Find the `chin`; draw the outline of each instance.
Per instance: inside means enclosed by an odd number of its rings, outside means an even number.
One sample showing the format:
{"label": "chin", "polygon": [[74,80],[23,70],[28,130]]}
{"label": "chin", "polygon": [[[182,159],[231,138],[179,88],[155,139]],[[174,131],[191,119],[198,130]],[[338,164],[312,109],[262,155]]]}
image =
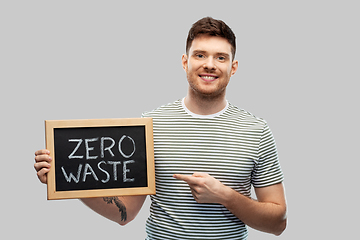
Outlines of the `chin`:
{"label": "chin", "polygon": [[192,88],[192,91],[195,96],[205,99],[216,99],[225,95],[225,90],[219,91],[215,91],[196,89]]}

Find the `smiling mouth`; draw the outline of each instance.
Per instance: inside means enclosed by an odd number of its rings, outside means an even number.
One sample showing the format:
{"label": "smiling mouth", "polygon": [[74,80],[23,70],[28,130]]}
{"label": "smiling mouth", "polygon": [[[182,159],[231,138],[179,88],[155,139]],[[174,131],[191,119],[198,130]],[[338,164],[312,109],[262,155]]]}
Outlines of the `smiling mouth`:
{"label": "smiling mouth", "polygon": [[206,81],[212,81],[218,78],[217,76],[209,75],[199,75],[199,77]]}

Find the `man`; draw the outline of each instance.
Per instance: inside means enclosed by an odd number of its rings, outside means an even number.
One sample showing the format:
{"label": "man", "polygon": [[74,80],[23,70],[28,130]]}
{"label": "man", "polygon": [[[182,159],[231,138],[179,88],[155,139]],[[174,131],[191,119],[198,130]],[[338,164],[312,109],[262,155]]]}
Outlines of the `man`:
{"label": "man", "polygon": [[[286,204],[283,183],[283,176],[278,159],[274,138],[266,122],[231,104],[225,98],[226,88],[232,75],[234,75],[238,67],[238,61],[234,60],[236,47],[234,33],[224,22],[207,17],[193,24],[187,39],[186,52],[182,57],[182,62],[189,84],[187,96],[183,99],[144,114],[143,117],[152,117],[154,129],[155,172],[157,194],[151,197],[151,211],[146,225],[147,239],[247,239],[247,225],[261,231],[280,235],[286,227]],[[95,211],[109,219],[124,225],[134,219],[144,203],[146,196],[125,196],[119,197],[81,199],[84,203]],[[46,183],[51,161],[48,150],[40,150],[35,153],[35,168],[41,182]],[[250,199],[251,184],[254,186],[257,200]]]}

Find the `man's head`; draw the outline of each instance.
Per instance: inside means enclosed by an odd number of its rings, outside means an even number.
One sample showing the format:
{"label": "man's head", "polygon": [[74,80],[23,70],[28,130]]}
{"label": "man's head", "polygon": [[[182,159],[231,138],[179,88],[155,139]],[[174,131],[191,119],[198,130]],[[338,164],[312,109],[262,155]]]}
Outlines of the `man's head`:
{"label": "man's head", "polygon": [[182,61],[183,69],[185,70],[189,84],[189,90],[188,95],[200,97],[208,99],[220,99],[225,97],[225,91],[231,76],[233,76],[237,70],[238,66],[238,61],[234,60],[235,50],[235,36],[229,27],[224,22],[210,18],[204,18],[195,23],[189,32],[186,48],[186,53],[182,57]]}
{"label": "man's head", "polygon": [[236,39],[235,35],[228,25],[222,21],[221,20],[217,20],[210,17],[206,17],[199,20],[193,24],[191,29],[189,31],[186,43],[186,53],[187,55],[194,39],[202,35],[215,36],[221,37],[227,40],[230,44],[232,48],[231,51],[232,55],[232,59],[233,61],[235,57],[236,47]]}

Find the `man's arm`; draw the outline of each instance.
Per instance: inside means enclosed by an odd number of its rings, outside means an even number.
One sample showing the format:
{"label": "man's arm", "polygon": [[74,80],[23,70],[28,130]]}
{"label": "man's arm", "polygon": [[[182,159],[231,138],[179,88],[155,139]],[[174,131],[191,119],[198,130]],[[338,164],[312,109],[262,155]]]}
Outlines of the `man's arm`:
{"label": "man's arm", "polygon": [[232,189],[229,189],[227,194],[222,203],[227,209],[249,226],[253,228],[261,231],[279,235],[285,230],[287,221],[286,212],[286,203],[283,184],[279,183],[271,186],[260,188],[255,188],[255,192],[258,200],[255,200],[248,198]]}
{"label": "man's arm", "polygon": [[80,199],[83,203],[96,212],[101,215],[121,225],[125,225],[134,219],[140,210],[146,198],[146,194],[145,196],[129,196],[115,197],[93,198],[88,198]]}
{"label": "man's arm", "polygon": [[223,205],[237,217],[247,225],[255,229],[277,235],[279,235],[286,229],[286,203],[283,184],[281,183],[270,186],[269,187],[257,188],[255,190],[258,200],[254,200],[245,196],[226,186],[216,179],[205,173],[195,173],[191,176],[176,174],[173,176],[177,179],[182,180],[188,183],[196,201],[200,203],[218,203]]}
{"label": "man's arm", "polygon": [[[124,225],[128,223],[136,217],[142,206],[146,198],[146,194],[145,196],[130,196],[116,197],[94,198],[85,198],[80,200],[93,210],[103,216],[122,225]],[[34,167],[37,173],[39,179],[42,183],[47,184],[47,174],[50,170],[52,160],[50,156],[50,151],[45,149],[35,151],[35,162]]]}

